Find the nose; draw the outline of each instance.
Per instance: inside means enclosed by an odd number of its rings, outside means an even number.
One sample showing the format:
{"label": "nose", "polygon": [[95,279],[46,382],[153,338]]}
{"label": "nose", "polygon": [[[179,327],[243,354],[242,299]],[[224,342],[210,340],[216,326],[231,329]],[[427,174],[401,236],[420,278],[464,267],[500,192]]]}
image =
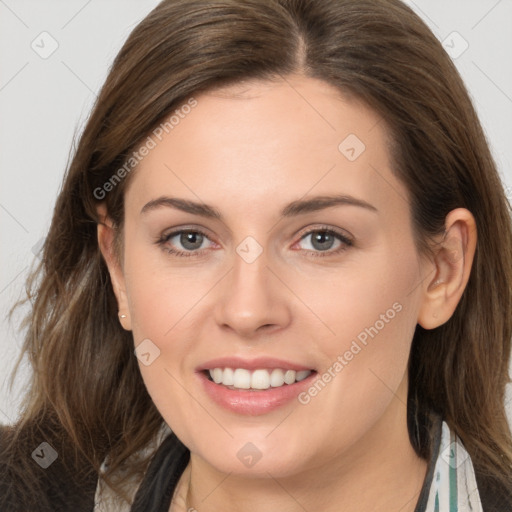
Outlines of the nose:
{"label": "nose", "polygon": [[289,305],[290,293],[269,267],[265,251],[256,260],[249,263],[237,254],[235,254],[233,267],[226,278],[222,280],[222,285],[219,289],[215,309],[215,320],[222,329],[231,331],[241,338],[250,339],[266,334],[272,333],[286,327],[291,322],[291,314]]}

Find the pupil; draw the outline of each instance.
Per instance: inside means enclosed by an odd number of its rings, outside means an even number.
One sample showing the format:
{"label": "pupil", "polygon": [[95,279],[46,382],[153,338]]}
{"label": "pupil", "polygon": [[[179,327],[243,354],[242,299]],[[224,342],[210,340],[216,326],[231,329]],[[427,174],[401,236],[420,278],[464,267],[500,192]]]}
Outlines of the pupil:
{"label": "pupil", "polygon": [[[313,238],[313,246],[317,249],[328,249],[332,247],[333,239],[332,235],[329,234],[325,232],[317,232],[317,233]],[[315,245],[318,243],[320,245]]]}
{"label": "pupil", "polygon": [[[180,243],[186,248],[191,250],[196,249],[201,246],[202,240],[202,235],[198,233],[182,233],[180,239]],[[199,238],[199,244],[197,239],[197,238]]]}

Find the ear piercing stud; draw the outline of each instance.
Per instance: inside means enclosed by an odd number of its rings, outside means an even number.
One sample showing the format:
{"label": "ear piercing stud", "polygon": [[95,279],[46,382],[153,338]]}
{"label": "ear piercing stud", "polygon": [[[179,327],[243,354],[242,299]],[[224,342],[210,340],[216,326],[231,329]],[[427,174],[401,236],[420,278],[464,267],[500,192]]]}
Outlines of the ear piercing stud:
{"label": "ear piercing stud", "polygon": [[125,314],[121,314],[119,313],[118,315],[120,319],[123,319],[127,317],[127,315]]}

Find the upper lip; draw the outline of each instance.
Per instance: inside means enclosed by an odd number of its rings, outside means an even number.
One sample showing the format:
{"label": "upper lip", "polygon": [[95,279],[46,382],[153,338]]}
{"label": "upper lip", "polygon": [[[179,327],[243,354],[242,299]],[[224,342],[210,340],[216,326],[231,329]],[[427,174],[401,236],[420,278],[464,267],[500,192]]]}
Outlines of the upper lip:
{"label": "upper lip", "polygon": [[268,357],[259,357],[252,359],[245,359],[233,356],[234,357],[225,357],[213,359],[204,363],[197,368],[197,371],[202,371],[217,368],[241,368],[249,370],[264,369],[280,369],[300,371],[305,370],[312,370],[312,367],[285,360]]}

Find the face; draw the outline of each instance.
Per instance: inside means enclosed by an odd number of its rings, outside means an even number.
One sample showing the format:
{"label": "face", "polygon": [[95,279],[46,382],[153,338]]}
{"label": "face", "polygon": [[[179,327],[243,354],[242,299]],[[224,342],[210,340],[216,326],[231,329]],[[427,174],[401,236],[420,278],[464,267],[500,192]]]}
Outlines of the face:
{"label": "face", "polygon": [[411,341],[421,305],[421,264],[414,243],[406,188],[393,176],[384,123],[375,113],[321,81],[296,76],[280,82],[252,82],[197,96],[197,105],[158,138],[133,175],[125,196],[124,250],[118,297],[129,318],[143,378],[151,397],[169,426],[200,460],[226,473],[286,476],[326,463],[352,451],[378,430],[382,436],[394,417],[405,418],[406,370]]}

